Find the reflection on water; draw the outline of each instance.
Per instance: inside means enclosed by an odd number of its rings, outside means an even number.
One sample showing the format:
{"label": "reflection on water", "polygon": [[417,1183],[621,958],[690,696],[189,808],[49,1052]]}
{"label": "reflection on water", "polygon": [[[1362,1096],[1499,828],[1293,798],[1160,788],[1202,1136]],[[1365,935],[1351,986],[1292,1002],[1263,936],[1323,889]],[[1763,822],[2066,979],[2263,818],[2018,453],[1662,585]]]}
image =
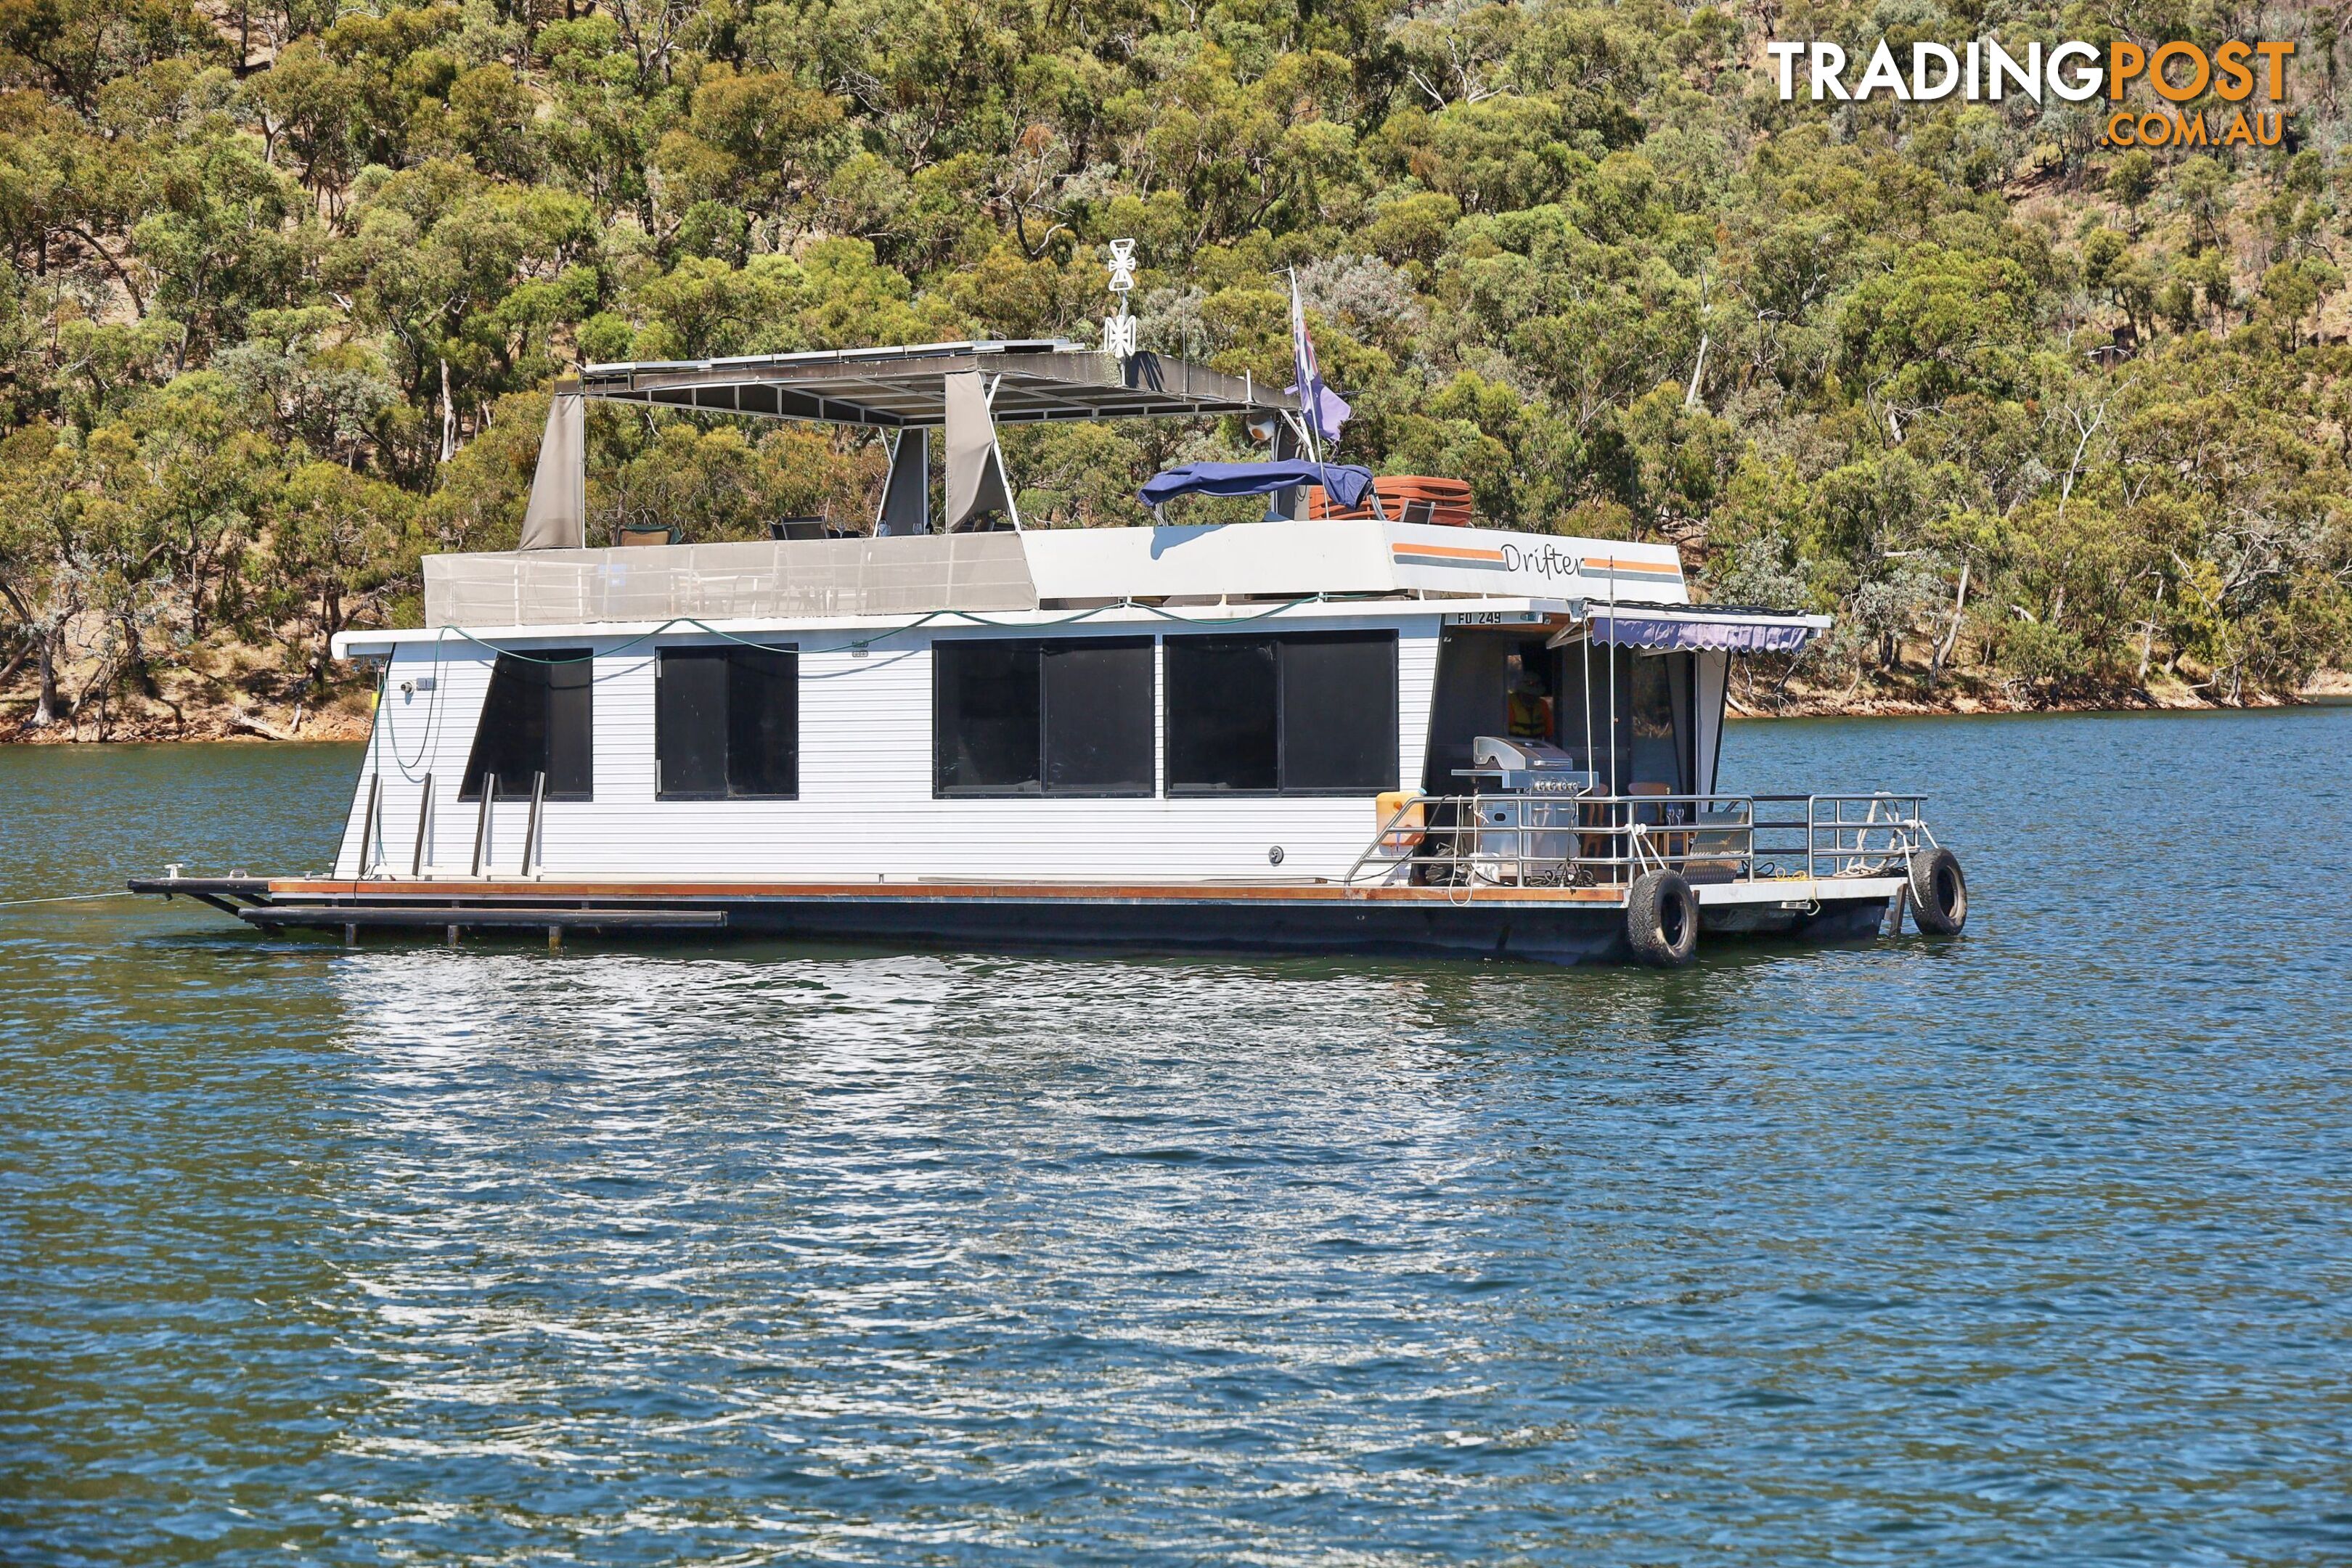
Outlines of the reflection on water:
{"label": "reflection on water", "polygon": [[[2314,1561],[2352,1548],[2340,1449],[2345,1411],[2347,914],[2310,878],[2350,860],[2341,787],[2311,768],[2352,741],[2352,712],[2172,720],[1794,726],[1736,731],[1726,766],[1756,784],[1933,779],[1938,826],[1969,860],[1979,923],[1960,942],[1727,952],[1679,974],[1445,964],[1023,960],[835,949],[368,946],[256,938],[202,910],[124,903],[0,910],[0,1558],[35,1562],[702,1562]],[[2,898],[90,886],[157,841],[193,863],[315,861],[351,769],[348,752],[194,749],[0,755],[11,819]],[[2225,811],[2315,822],[2295,845],[2210,827]]]}
{"label": "reflection on water", "polygon": [[[352,1220],[352,1249],[379,1258],[345,1303],[389,1353],[382,1402],[351,1432],[352,1449],[438,1477],[417,1490],[533,1489],[540,1479],[695,1469],[700,1480],[636,1499],[625,1530],[653,1544],[732,1498],[761,1516],[730,1528],[835,1542],[1046,1543],[1039,1505],[1092,1493],[1088,1514],[1117,1518],[1118,1492],[1318,1493],[1339,1473],[1432,1440],[1425,1402],[1478,1373],[1489,1259],[1475,1241],[1474,1154],[1419,983],[1333,974],[1268,989],[1263,973],[1097,967],[1088,1030],[1072,1030],[1067,966],[911,958],[474,960],[425,956],[464,975],[445,988],[391,956],[350,967],[338,986],[351,1033],[378,1042],[358,1083],[380,1146]],[[484,1016],[503,1019],[516,1047],[478,1032]],[[904,1514],[872,1519],[877,1482]]]}

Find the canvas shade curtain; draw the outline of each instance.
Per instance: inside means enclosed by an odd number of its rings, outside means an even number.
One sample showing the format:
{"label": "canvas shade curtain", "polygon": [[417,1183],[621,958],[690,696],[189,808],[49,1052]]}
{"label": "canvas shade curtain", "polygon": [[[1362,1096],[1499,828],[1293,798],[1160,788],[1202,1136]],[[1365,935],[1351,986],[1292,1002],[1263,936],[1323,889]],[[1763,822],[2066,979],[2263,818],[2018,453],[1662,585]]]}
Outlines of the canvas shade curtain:
{"label": "canvas shade curtain", "polygon": [[584,461],[584,398],[577,393],[558,392],[552,400],[521,531],[520,550],[580,549],[586,544]]}

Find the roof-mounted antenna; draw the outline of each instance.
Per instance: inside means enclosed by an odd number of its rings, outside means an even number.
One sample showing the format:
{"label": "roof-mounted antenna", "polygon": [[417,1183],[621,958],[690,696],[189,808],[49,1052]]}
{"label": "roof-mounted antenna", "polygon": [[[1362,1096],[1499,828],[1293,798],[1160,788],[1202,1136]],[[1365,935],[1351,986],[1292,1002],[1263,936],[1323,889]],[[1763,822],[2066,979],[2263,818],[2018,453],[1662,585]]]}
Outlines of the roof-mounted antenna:
{"label": "roof-mounted antenna", "polygon": [[1129,297],[1134,286],[1134,253],[1137,241],[1132,238],[1118,238],[1108,241],[1108,288],[1117,300],[1116,313],[1105,320],[1102,336],[1103,353],[1124,363],[1139,352],[1139,321],[1129,312]]}

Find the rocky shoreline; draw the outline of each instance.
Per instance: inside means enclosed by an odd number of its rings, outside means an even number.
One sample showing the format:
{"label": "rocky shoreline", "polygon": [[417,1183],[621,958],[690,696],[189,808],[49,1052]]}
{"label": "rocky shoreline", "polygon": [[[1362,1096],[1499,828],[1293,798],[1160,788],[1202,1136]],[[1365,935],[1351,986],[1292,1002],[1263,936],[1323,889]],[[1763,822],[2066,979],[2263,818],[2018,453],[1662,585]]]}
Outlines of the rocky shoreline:
{"label": "rocky shoreline", "polygon": [[2236,701],[2215,700],[2187,684],[2121,685],[2080,685],[2053,691],[1996,682],[1971,682],[1929,696],[1916,686],[1907,690],[1885,685],[1842,691],[1824,691],[1793,686],[1778,695],[1733,692],[1727,711],[1734,720],[1800,718],[1968,716],[2029,713],[2164,711],[2215,711],[2289,707],[2352,700],[2352,676],[2327,670],[2296,693],[2248,691]]}
{"label": "rocky shoreline", "polygon": [[0,705],[0,744],[35,745],[173,742],[354,742],[365,741],[372,728],[373,689],[364,688],[333,694],[322,704],[242,704],[232,702],[142,703],[133,710],[118,701],[109,714],[58,718],[44,727],[32,723],[33,704],[19,700]]}

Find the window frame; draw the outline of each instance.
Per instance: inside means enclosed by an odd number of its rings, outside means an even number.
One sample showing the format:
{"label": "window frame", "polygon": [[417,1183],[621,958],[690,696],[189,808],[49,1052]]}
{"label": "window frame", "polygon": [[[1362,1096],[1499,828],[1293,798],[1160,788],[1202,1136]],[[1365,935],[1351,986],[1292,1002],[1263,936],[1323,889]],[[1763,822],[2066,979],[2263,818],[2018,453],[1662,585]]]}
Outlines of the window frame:
{"label": "window frame", "polygon": [[[1171,674],[1162,674],[1160,701],[1160,749],[1166,760],[1163,787],[1166,799],[1359,798],[1402,787],[1403,758],[1401,633],[1394,626],[1238,634],[1227,632],[1166,635],[1160,639],[1168,651],[1185,641],[1265,642],[1275,645],[1275,786],[1270,789],[1228,789],[1199,784],[1179,784],[1174,774],[1175,744],[1171,703],[1175,684]],[[1282,644],[1324,638],[1383,642],[1388,652],[1390,770],[1383,784],[1358,786],[1299,786],[1287,784],[1289,741],[1285,688],[1286,661]]]}
{"label": "window frame", "polygon": [[[655,742],[654,746],[655,797],[656,801],[703,803],[796,801],[802,798],[802,748],[800,648],[798,643],[679,643],[655,649]],[[734,747],[733,690],[737,655],[754,652],[789,656],[791,663],[793,788],[787,793],[736,790],[733,780]],[[721,708],[718,723],[720,771],[726,787],[720,792],[666,790],[662,782],[662,702],[660,688],[665,659],[672,654],[705,657],[715,655],[724,672],[720,684]]]}
{"label": "window frame", "polygon": [[[961,637],[935,638],[931,644],[931,751],[932,798],[939,800],[1098,800],[1158,798],[1161,745],[1159,725],[1164,682],[1157,638],[1147,633],[1078,637]],[[946,684],[941,678],[940,658],[943,649],[993,644],[1025,644],[1036,648],[1035,731],[1036,734],[1035,784],[1032,786],[949,786],[944,781],[944,701]],[[1051,654],[1057,647],[1133,651],[1146,653],[1149,690],[1144,699],[1147,737],[1144,769],[1147,777],[1139,787],[1117,788],[1055,786],[1051,781],[1054,734],[1051,701]]]}

